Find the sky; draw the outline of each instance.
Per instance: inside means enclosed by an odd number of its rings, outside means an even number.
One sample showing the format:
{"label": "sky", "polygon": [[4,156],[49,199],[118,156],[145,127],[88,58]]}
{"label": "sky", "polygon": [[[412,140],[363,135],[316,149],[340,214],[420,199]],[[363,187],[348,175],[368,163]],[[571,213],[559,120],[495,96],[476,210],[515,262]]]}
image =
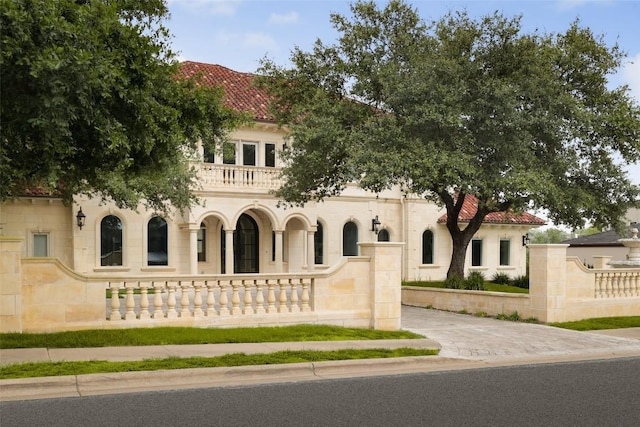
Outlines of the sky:
{"label": "sky", "polygon": [[[167,0],[171,16],[166,24],[173,35],[172,46],[179,59],[218,64],[241,72],[256,72],[261,59],[267,57],[279,65],[288,66],[291,51],[296,47],[308,52],[318,38],[328,45],[335,41],[338,34],[331,25],[330,13],[350,16],[349,1],[343,0]],[[521,24],[524,32],[558,33],[566,31],[572,22],[579,18],[581,26],[590,28],[594,34],[601,35],[607,45],[618,44],[628,55],[623,66],[618,73],[610,77],[610,87],[628,84],[633,97],[640,103],[640,0],[478,0],[474,1],[454,0],[408,0],[409,5],[415,7],[424,21],[437,20],[450,11],[465,10],[473,17],[480,17],[498,11],[507,17],[522,16]],[[625,165],[632,181],[640,185],[640,163]],[[388,2],[380,0],[378,4],[382,7]]]}

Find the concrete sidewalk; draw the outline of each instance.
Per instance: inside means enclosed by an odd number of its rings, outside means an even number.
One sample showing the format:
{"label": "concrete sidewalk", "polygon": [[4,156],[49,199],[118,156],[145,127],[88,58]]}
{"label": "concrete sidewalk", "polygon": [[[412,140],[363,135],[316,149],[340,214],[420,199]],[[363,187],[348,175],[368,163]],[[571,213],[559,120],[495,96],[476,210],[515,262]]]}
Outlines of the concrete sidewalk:
{"label": "concrete sidewalk", "polygon": [[427,339],[415,340],[393,340],[239,344],[176,345],[141,347],[121,347],[66,349],[30,349],[0,350],[0,364],[18,363],[31,361],[94,360],[126,361],[158,358],[203,356],[211,357],[232,353],[266,353],[284,350],[332,350],[350,348],[388,348],[409,347],[441,350],[439,356],[412,357],[391,359],[379,359],[222,368],[208,368],[84,375],[11,380],[0,380],[0,401],[61,397],[75,397],[111,393],[124,393],[185,388],[232,386],[275,382],[304,381],[377,375],[402,374],[525,364],[563,362],[621,357],[640,357],[640,328],[591,332],[577,332],[540,325],[483,318],[415,307],[402,306],[402,328],[424,335]]}

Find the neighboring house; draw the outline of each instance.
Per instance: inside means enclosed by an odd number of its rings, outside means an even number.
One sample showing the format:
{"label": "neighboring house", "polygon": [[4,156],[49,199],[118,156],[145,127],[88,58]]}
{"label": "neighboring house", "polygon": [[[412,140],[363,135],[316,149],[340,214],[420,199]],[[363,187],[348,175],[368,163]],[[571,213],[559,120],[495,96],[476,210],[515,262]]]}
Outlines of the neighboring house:
{"label": "neighboring house", "polygon": [[[573,256],[577,257],[587,266],[594,266],[595,262],[594,257],[604,256],[605,257],[611,257],[611,260],[626,260],[630,250],[617,240],[631,237],[630,230],[634,228],[640,228],[640,223],[631,221],[628,232],[621,235],[612,230],[585,236],[581,236],[563,241],[562,244],[568,244],[567,252],[567,256]],[[632,212],[626,216],[630,219]]]}
{"label": "neighboring house", "polygon": [[[252,75],[231,70],[222,66],[186,61],[180,69],[185,76],[201,75],[206,84],[223,86],[226,92],[225,103],[234,109],[253,113],[254,124],[234,131],[222,155],[201,151],[202,161],[197,161],[201,186],[196,192],[203,203],[182,215],[176,212],[170,217],[163,218],[150,211],[135,212],[84,197],[77,197],[73,207],[64,206],[58,197],[34,194],[0,205],[0,223],[3,234],[24,237],[23,257],[56,257],[79,273],[95,275],[142,275],[297,272],[327,269],[342,257],[359,255],[358,242],[395,241],[404,242],[402,277],[406,280],[437,280],[446,277],[452,251],[452,242],[445,225],[444,209],[424,199],[393,189],[375,195],[350,184],[339,197],[306,204],[304,208],[281,208],[271,193],[281,184],[279,152],[283,149],[285,131],[278,127],[267,112],[268,96],[252,85]],[[526,274],[526,249],[523,245],[523,237],[531,228],[543,225],[545,221],[530,214],[517,215],[495,212],[489,215],[469,246],[466,270],[482,271],[488,279],[498,271],[514,276]],[[474,198],[468,198],[460,219],[462,225],[470,219],[475,209]],[[80,206],[87,220],[81,229],[77,224],[76,219]]]}

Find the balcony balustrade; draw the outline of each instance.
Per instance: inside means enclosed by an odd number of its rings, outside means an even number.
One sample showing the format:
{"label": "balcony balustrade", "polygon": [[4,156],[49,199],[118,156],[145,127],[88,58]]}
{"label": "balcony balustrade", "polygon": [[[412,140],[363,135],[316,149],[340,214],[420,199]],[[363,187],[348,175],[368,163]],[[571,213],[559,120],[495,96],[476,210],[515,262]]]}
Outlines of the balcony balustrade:
{"label": "balcony balustrade", "polygon": [[199,182],[202,186],[203,190],[247,190],[265,193],[280,188],[283,182],[280,168],[248,166],[220,164],[206,163],[197,164]]}

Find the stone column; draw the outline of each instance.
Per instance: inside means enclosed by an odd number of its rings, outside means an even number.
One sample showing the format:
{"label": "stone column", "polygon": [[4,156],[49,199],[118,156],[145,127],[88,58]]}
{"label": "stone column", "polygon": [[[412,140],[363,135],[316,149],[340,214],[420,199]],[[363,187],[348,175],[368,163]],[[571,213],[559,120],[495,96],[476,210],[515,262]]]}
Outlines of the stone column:
{"label": "stone column", "polygon": [[197,238],[198,228],[194,228],[190,227],[189,230],[189,242],[190,264],[190,274],[198,274],[198,259],[197,242]]}
{"label": "stone column", "polygon": [[529,244],[529,280],[530,286],[529,295],[532,309],[536,318],[543,322],[560,322],[565,321],[567,264],[567,249],[569,245],[563,244]]}
{"label": "stone column", "polygon": [[284,230],[275,230],[275,267],[277,273],[283,272],[283,238]]}
{"label": "stone column", "polygon": [[370,258],[370,296],[371,318],[371,328],[385,330],[398,330],[401,326],[401,282],[402,248],[404,244],[399,242],[368,242],[359,243],[361,254]]}
{"label": "stone column", "polygon": [[314,271],[315,265],[315,238],[314,240],[315,232],[313,231],[308,231],[307,234],[307,271]]}
{"label": "stone column", "polygon": [[234,230],[230,229],[225,231],[225,274],[234,274],[234,246],[233,242]]}
{"label": "stone column", "polygon": [[19,237],[0,236],[0,332],[4,333],[9,332],[22,332],[22,271],[21,254],[23,239]]}

